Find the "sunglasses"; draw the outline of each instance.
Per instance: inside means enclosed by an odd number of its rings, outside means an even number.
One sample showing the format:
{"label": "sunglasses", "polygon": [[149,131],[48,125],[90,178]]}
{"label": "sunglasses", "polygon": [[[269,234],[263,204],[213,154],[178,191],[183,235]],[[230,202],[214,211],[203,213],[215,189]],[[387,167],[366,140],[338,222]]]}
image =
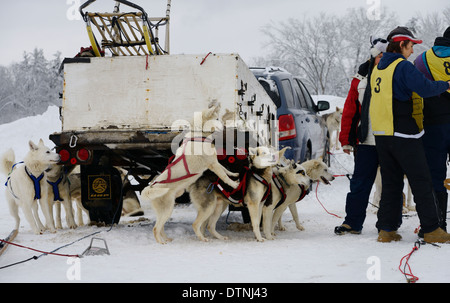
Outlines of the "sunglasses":
{"label": "sunglasses", "polygon": [[373,46],[380,42],[383,43],[388,43],[388,41],[386,39],[378,38],[374,40],[373,39],[372,44]]}

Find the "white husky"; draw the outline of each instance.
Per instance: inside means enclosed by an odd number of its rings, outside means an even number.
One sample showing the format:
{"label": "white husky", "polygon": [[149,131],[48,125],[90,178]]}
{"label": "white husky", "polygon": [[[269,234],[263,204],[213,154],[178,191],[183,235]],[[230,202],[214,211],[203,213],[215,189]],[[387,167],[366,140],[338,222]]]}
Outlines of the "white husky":
{"label": "white husky", "polygon": [[[343,108],[336,107],[336,111],[322,116],[326,123],[329,132],[330,140],[330,149],[334,148],[339,151],[339,141],[340,125],[343,112]],[[335,134],[335,141],[331,140],[333,139],[334,132]]]}
{"label": "white husky", "polygon": [[47,179],[46,181],[48,188],[48,200],[50,204],[50,214],[53,219],[53,214],[52,210],[54,205],[56,208],[55,216],[56,220],[56,229],[62,229],[61,216],[61,204],[63,204],[65,210],[67,227],[73,229],[74,229],[78,226],[75,223],[73,212],[72,204],[72,200],[70,194],[70,184],[68,180],[68,176],[64,172],[64,166],[60,165],[51,165],[50,169],[46,171],[46,175]]}
{"label": "white husky", "polygon": [[[274,175],[272,179],[272,194],[264,205],[263,212],[263,228],[266,239],[274,239],[274,228],[277,221],[281,221],[281,216],[286,208],[300,200],[306,195],[308,190],[312,183],[312,179],[306,174],[306,169],[301,165],[296,163],[292,160],[288,161],[285,158],[283,162],[288,162],[288,166],[278,166],[273,169]],[[297,226],[301,226],[299,222]]]}
{"label": "white husky", "polygon": [[[250,153],[249,157],[250,165],[250,176],[247,180],[246,188],[244,190],[243,202],[249,210],[253,231],[257,241],[264,241],[260,231],[260,225],[263,205],[266,200],[268,191],[272,176],[272,167],[277,164],[287,148],[285,148],[280,151],[273,153],[266,147],[249,148]],[[216,231],[216,225],[219,218],[226,208],[231,203],[216,186],[210,194],[205,194],[211,182],[206,175],[190,186],[188,190],[190,193],[191,200],[198,212],[197,218],[193,224],[194,231],[199,239],[203,241],[208,241],[204,233],[206,225],[210,234],[219,239],[224,240],[228,238],[226,238]]]}
{"label": "white husky", "polygon": [[[187,188],[203,175],[201,174],[208,169],[212,171],[221,179],[229,185],[234,188],[238,187],[239,183],[232,180],[229,176],[237,177],[240,174],[230,172],[218,162],[216,149],[213,142],[207,138],[204,139],[203,128],[187,135],[183,143],[176,151],[174,159],[161,175],[160,175],[148,186],[142,192],[141,196],[145,201],[150,201],[157,216],[156,222],[153,231],[155,238],[158,243],[164,244],[171,240],[166,235],[164,229],[164,225],[172,213],[176,198],[182,195]],[[213,107],[202,112],[202,121],[206,122],[216,120],[218,116],[218,107]],[[198,136],[194,135],[197,131]]]}
{"label": "white husky", "polygon": [[[300,194],[302,196],[308,193],[306,193],[301,191],[308,190],[306,186],[302,189],[297,186],[285,186],[288,184],[284,184],[287,197],[284,202],[279,205],[274,212],[272,220],[272,232],[274,233],[275,224],[278,220],[278,226],[279,230],[286,230],[282,224],[281,216],[287,207],[289,208],[298,230],[304,230],[304,228],[301,224],[299,220],[296,203]],[[334,176],[328,171],[328,166],[320,159],[314,159],[295,165],[302,167],[305,171],[308,178],[313,182],[319,181],[323,183],[328,185],[334,180]]]}
{"label": "white husky", "polygon": [[53,152],[47,147],[46,147],[41,139],[38,145],[29,140],[29,145],[30,149],[24,159],[23,164],[14,165],[15,161],[15,155],[12,149],[8,150],[3,156],[1,162],[1,168],[2,172],[9,175],[6,185],[7,185],[6,196],[11,214],[14,218],[16,222],[15,229],[19,230],[20,220],[17,208],[21,207],[26,218],[35,234],[41,234],[46,229],[39,219],[37,201],[38,199],[46,221],[46,227],[52,232],[56,231],[50,212],[48,200],[48,187],[44,185],[46,181],[45,171],[53,164],[59,163],[59,155]]}

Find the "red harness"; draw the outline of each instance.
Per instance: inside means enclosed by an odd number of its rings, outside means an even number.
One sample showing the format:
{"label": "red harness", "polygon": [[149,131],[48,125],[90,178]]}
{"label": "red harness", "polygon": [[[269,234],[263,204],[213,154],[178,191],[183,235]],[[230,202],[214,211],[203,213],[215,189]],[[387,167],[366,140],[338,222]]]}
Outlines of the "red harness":
{"label": "red harness", "polygon": [[[272,178],[277,188],[281,193],[282,197],[275,207],[275,209],[281,205],[285,200],[287,196],[283,187],[277,176],[274,173],[272,177]],[[304,185],[297,184],[300,187],[301,193],[297,201],[296,202],[300,201],[306,196],[307,192],[304,186]]]}
{"label": "red harness", "polygon": [[271,184],[261,176],[255,173],[248,167],[244,167],[245,171],[244,176],[242,177],[238,187],[235,189],[230,190],[232,191],[227,191],[224,187],[223,181],[219,178],[212,184],[216,186],[220,191],[231,203],[236,204],[244,204],[244,198],[248,186],[247,185],[249,178],[253,177],[267,187],[266,191],[261,201],[265,201],[269,195],[271,190]]}
{"label": "red harness", "polygon": [[[168,176],[166,180],[154,182],[152,185],[159,183],[165,184],[177,182],[198,175],[197,173],[190,173],[188,165],[186,158],[185,151],[187,145],[186,143],[194,141],[197,142],[206,142],[211,143],[214,141],[210,139],[205,137],[193,137],[189,138],[185,138],[182,143],[183,149],[182,155],[173,161],[174,156],[173,156],[169,159],[169,163],[165,170],[166,171],[167,171]],[[180,162],[181,161],[183,161],[183,163],[186,173],[186,175],[172,179],[172,173],[171,171],[173,166]]]}

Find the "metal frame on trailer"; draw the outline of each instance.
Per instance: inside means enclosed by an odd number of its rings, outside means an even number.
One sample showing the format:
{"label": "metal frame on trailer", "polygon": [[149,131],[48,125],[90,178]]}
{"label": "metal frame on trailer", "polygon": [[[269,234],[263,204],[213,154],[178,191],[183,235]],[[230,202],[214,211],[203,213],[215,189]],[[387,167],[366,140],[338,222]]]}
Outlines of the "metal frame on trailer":
{"label": "metal frame on trailer", "polygon": [[[114,9],[113,13],[93,13],[83,11],[96,0],[89,0],[80,6],[79,10],[86,24],[87,31],[95,56],[99,57],[103,56],[106,49],[110,51],[113,56],[130,56],[153,55],[160,55],[169,54],[170,50],[170,32],[169,28],[170,20],[170,16],[171,0],[167,0],[166,16],[149,18],[147,14],[143,8],[131,2],[124,0],[117,0]],[[165,45],[164,49],[160,46],[158,34],[160,26],[165,26]],[[136,12],[119,12],[120,4],[123,4],[137,10]],[[102,39],[100,45],[97,38],[94,33],[94,28]]]}

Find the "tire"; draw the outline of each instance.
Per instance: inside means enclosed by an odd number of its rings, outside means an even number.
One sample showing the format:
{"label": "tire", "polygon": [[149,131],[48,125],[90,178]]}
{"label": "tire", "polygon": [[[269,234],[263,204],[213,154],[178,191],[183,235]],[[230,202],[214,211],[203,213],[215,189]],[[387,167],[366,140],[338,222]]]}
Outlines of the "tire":
{"label": "tire", "polygon": [[307,144],[306,152],[305,153],[304,160],[302,162],[308,161],[312,159],[312,152],[309,144]]}
{"label": "tire", "polygon": [[329,168],[331,164],[330,151],[330,145],[329,138],[327,138],[326,143],[324,149],[323,160],[324,164],[325,162]]}

